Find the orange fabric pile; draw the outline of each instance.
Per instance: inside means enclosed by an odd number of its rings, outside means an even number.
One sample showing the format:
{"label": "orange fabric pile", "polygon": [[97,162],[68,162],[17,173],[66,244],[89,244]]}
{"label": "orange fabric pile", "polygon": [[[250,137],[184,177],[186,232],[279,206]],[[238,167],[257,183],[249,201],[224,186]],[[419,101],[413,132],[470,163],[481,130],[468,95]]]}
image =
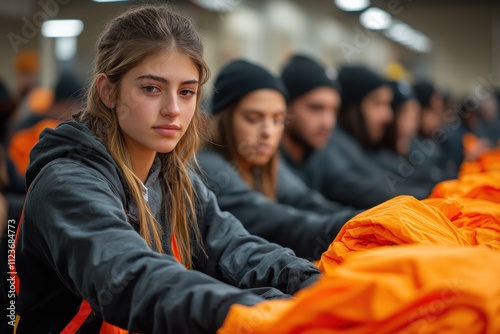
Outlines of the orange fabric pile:
{"label": "orange fabric pile", "polygon": [[495,171],[500,171],[500,150],[495,150],[483,154],[475,161],[467,161],[462,164],[460,170],[459,174],[459,178],[463,177],[463,176],[471,174],[488,172]]}
{"label": "orange fabric pile", "polygon": [[265,301],[254,306],[233,305],[218,334],[244,333],[249,334],[263,334],[308,333],[313,334],[340,333],[344,334],[421,333],[500,333],[500,266],[492,264],[500,264],[500,253],[484,247],[452,247],[408,245],[395,247],[383,247],[366,252],[356,253],[322,277],[316,284],[299,292],[290,300]]}
{"label": "orange fabric pile", "polygon": [[500,203],[500,171],[491,171],[482,173],[468,174],[464,175],[458,179],[454,180],[444,181],[437,184],[428,198],[468,198],[483,199],[493,202]]}
{"label": "orange fabric pile", "polygon": [[[410,196],[398,196],[360,214],[354,217],[345,224],[328,249],[323,253],[318,265],[323,272],[327,272],[334,268],[353,252],[362,251],[382,246],[410,244],[462,246],[471,245],[458,229],[442,211],[425,204]],[[459,211],[461,207],[457,202],[455,211]]]}
{"label": "orange fabric pile", "polygon": [[442,199],[428,199],[421,201],[428,205],[433,206],[441,210],[464,235],[471,244],[476,245],[489,243],[492,241],[496,241],[500,242],[500,204],[484,200],[464,198]]}

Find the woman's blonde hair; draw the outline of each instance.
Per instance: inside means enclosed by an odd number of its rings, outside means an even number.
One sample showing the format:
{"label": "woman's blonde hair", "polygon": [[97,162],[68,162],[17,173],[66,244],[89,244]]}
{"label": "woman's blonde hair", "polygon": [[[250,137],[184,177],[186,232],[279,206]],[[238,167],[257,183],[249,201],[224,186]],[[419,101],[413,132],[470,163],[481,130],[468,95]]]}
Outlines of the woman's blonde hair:
{"label": "woman's blonde hair", "polygon": [[185,133],[171,153],[157,153],[161,163],[160,177],[164,186],[164,192],[168,194],[169,205],[166,209],[170,220],[170,232],[175,236],[182,261],[187,268],[192,267],[191,238],[195,238],[201,248],[201,239],[196,217],[195,203],[196,195],[189,175],[199,143],[200,114],[198,105],[201,98],[201,86],[208,80],[209,70],[203,58],[203,48],[201,38],[192,22],[176,12],[169,5],[145,5],[128,10],[110,22],[97,42],[97,53],[94,63],[94,79],[88,90],[86,107],[77,120],[86,123],[103,142],[123,173],[128,194],[138,207],[140,227],[140,233],[150,247],[162,252],[162,236],[164,231],[150,210],[142,194],[141,182],[132,171],[130,158],[126,149],[124,137],[119,126],[117,113],[106,106],[99,96],[97,86],[97,76],[102,72],[113,84],[113,99],[118,99],[122,78],[127,72],[137,66],[147,58],[169,49],[189,56],[199,71],[200,93],[197,97],[197,107],[192,120]]}
{"label": "woman's blonde hair", "polygon": [[238,166],[239,155],[233,125],[233,119],[237,104],[235,104],[220,112],[212,118],[208,128],[208,139],[205,145],[207,148],[215,151],[222,155],[225,159],[231,162],[237,169],[239,174],[251,189],[261,192],[269,199],[274,201],[276,197],[277,179],[278,157],[277,151],[265,166],[255,166],[249,170]]}

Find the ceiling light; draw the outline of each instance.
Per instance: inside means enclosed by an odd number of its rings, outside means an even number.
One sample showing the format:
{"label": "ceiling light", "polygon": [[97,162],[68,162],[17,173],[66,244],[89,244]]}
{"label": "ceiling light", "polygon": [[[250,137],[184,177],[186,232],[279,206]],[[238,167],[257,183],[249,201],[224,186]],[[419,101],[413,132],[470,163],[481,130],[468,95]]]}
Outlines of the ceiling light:
{"label": "ceiling light", "polygon": [[243,0],[192,0],[190,1],[210,11],[219,12],[224,12],[233,11],[237,7],[242,4]]}
{"label": "ceiling light", "polygon": [[42,25],[42,35],[46,37],[75,37],[81,34],[84,26],[83,22],[80,20],[47,20]]}
{"label": "ceiling light", "polygon": [[410,26],[398,20],[394,20],[392,24],[389,29],[384,32],[385,36],[394,41],[404,45],[415,52],[419,52],[423,53],[431,51],[432,45],[431,40],[427,36],[421,32],[414,29]]}
{"label": "ceiling light", "polygon": [[370,5],[370,1],[368,0],[335,0],[335,4],[341,9],[345,11],[360,11],[365,9]]}
{"label": "ceiling light", "polygon": [[381,9],[374,7],[372,7],[363,12],[360,16],[360,21],[363,26],[368,29],[375,30],[383,30],[389,28],[391,25],[392,19],[391,15]]}

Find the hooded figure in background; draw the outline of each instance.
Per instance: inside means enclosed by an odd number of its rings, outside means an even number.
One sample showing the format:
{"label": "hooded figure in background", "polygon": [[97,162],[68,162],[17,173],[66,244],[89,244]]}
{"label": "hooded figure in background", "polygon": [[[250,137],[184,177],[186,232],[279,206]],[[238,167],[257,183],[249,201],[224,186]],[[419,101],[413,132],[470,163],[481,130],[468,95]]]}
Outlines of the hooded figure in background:
{"label": "hooded figure in background", "polygon": [[398,82],[392,81],[388,83],[393,92],[393,98],[391,104],[391,109],[393,113],[393,121],[387,128],[381,143],[378,148],[369,149],[367,153],[370,159],[382,169],[384,170],[384,177],[394,183],[396,187],[404,188],[420,197],[427,197],[435,184],[431,182],[422,182],[422,178],[421,174],[427,172],[418,167],[418,162],[423,159],[415,152],[411,152],[411,146],[417,135],[419,126],[420,116],[420,108],[418,103],[410,86],[405,82]]}
{"label": "hooded figure in background", "polygon": [[329,201],[316,191],[310,189],[283,164],[279,162],[278,147],[282,136],[285,118],[287,92],[281,81],[262,67],[244,60],[236,60],[224,65],[214,82],[214,92],[211,99],[211,117],[207,142],[204,149],[198,153],[197,159],[201,168],[200,175],[208,186],[215,194],[220,208],[230,212],[238,218],[249,232],[292,249],[297,255],[316,261],[326,249],[345,222],[359,212]]}
{"label": "hooded figure in background", "polygon": [[500,147],[500,121],[498,101],[495,96],[491,95],[486,98],[480,102],[478,110],[478,121],[473,130],[476,135],[481,138],[487,139],[492,147]]}
{"label": "hooded figure in background", "polygon": [[411,151],[422,153],[423,158],[418,167],[422,172],[423,180],[434,184],[444,180],[456,178],[460,164],[458,158],[453,157],[455,151],[462,151],[458,147],[462,145],[461,138],[455,138],[453,129],[447,122],[448,116],[446,111],[443,97],[434,85],[428,81],[419,81],[413,87],[416,97],[420,105],[420,121],[419,134],[412,144]]}
{"label": "hooded figure in background", "polygon": [[373,162],[382,159],[376,155],[382,153],[381,149],[384,138],[389,128],[394,123],[394,114],[391,107],[394,95],[388,80],[364,66],[350,65],[340,68],[338,79],[342,87],[342,102],[339,114],[338,125],[331,138],[328,148],[337,159],[344,159],[349,168],[350,172],[361,188],[367,180],[378,180],[381,189],[385,190],[392,197],[399,195],[411,195],[417,198],[425,198],[428,193],[418,187],[412,186],[407,181],[408,175],[399,173],[393,174],[390,169]]}

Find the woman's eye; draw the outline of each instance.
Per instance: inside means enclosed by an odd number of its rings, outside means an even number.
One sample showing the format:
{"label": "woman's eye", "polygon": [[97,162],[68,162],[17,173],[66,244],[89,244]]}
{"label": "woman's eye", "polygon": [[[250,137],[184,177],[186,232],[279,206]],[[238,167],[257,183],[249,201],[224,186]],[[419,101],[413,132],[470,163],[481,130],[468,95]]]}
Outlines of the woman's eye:
{"label": "woman's eye", "polygon": [[286,119],[282,116],[278,116],[280,117],[275,117],[274,119],[274,123],[278,125],[283,125],[285,120]]}
{"label": "woman's eye", "polygon": [[160,91],[158,87],[150,85],[146,85],[148,86],[143,86],[143,90],[148,93],[156,93]]}
{"label": "woman's eye", "polygon": [[255,116],[246,116],[245,118],[248,123],[253,124],[257,123],[259,120],[259,118]]}
{"label": "woman's eye", "polygon": [[197,92],[193,90],[181,90],[180,93],[181,96],[189,97],[194,96],[198,93]]}

